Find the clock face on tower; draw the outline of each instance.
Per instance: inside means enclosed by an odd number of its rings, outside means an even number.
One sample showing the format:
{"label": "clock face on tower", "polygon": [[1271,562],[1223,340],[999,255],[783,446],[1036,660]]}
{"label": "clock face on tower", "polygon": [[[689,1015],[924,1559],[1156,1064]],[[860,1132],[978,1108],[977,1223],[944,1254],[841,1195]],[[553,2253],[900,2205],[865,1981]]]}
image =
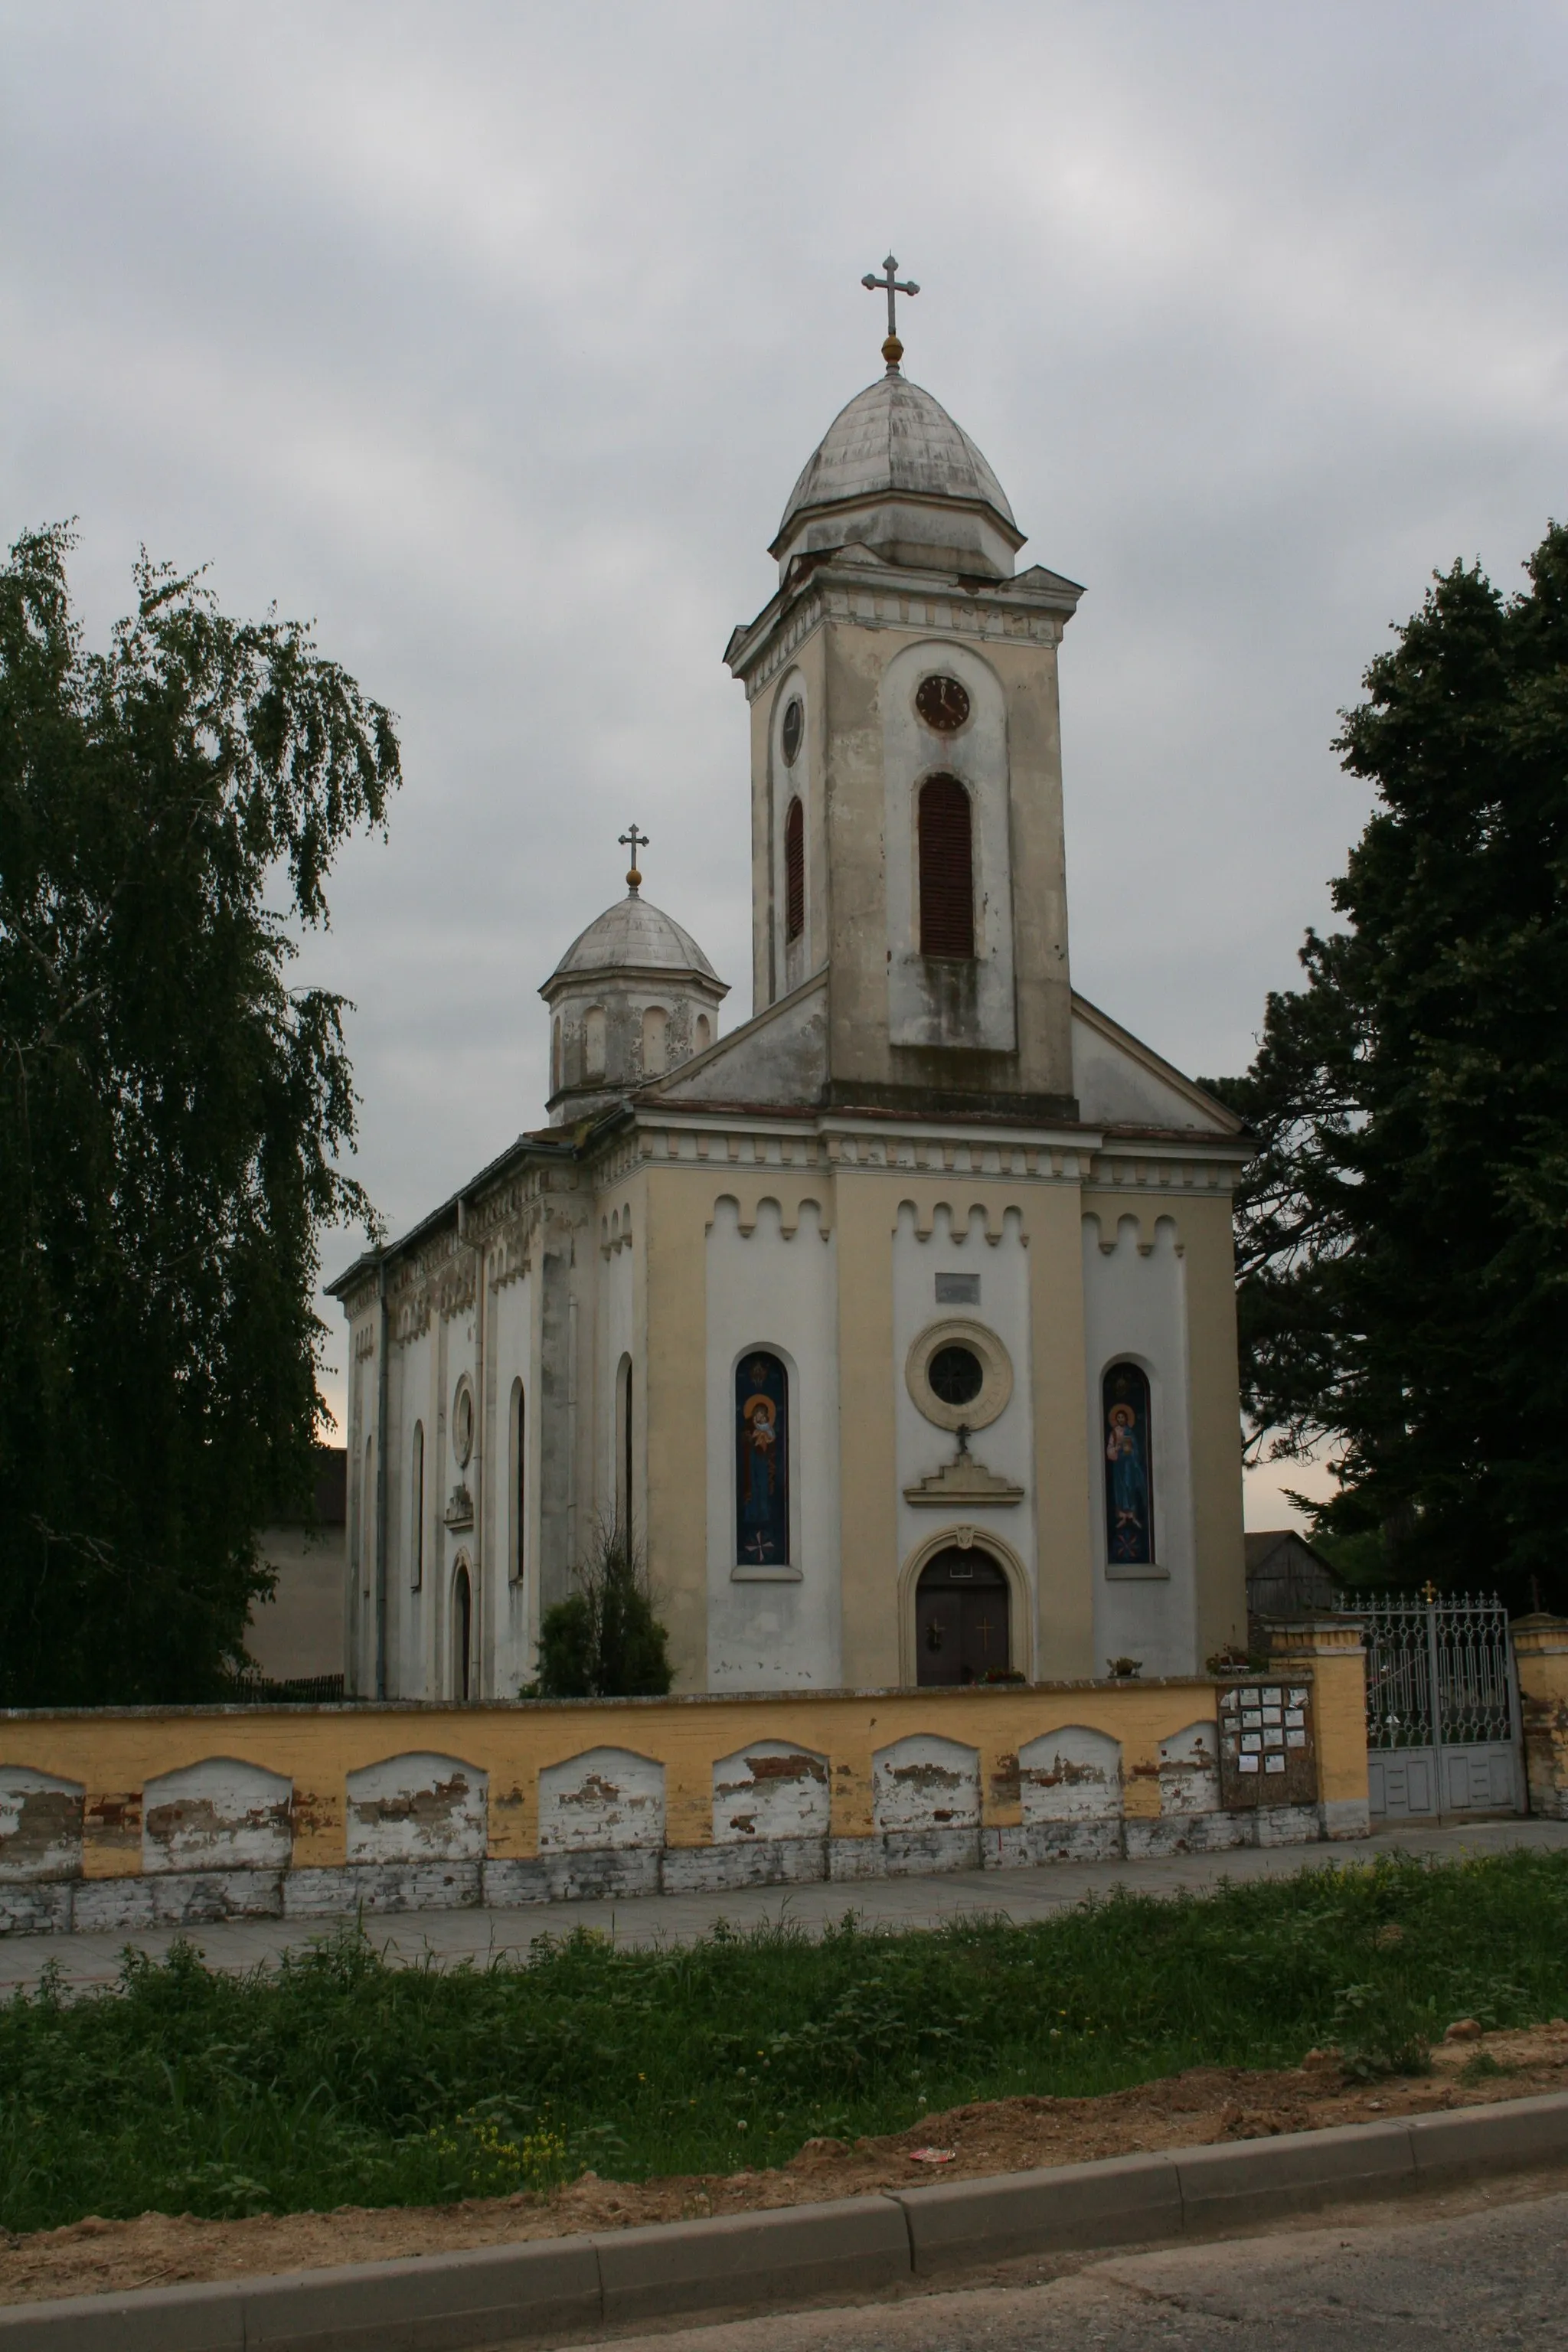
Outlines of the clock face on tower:
{"label": "clock face on tower", "polygon": [[938,733],[952,733],[963,726],[970,714],[970,698],[963,686],[952,677],[935,675],[923,679],[916,692],[915,706],[921,719]]}

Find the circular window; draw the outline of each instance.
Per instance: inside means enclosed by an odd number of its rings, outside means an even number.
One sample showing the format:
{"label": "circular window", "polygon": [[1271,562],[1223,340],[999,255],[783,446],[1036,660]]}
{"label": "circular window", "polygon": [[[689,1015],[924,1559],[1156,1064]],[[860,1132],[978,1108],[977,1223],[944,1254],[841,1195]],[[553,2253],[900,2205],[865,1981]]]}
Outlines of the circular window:
{"label": "circular window", "polygon": [[906,1384],[913,1402],[926,1419],[946,1431],[978,1430],[996,1420],[1008,1403],[1013,1390],[1013,1371],[1008,1353],[994,1332],[968,1318],[948,1318],[929,1327],[913,1343],[906,1361]]}
{"label": "circular window", "polygon": [[971,708],[969,694],[960,681],[949,676],[934,675],[923,679],[916,691],[915,707],[921,719],[935,731],[945,734],[956,732],[968,719]]}
{"label": "circular window", "polygon": [[791,698],[784,711],[781,732],[781,747],[785,764],[793,767],[798,756],[804,733],[804,710],[801,698],[797,696]]}
{"label": "circular window", "polygon": [[927,1366],[927,1381],[936,1397],[943,1403],[953,1407],[970,1404],[981,1394],[985,1374],[981,1361],[970,1348],[951,1344],[938,1349]]}
{"label": "circular window", "polygon": [[455,1455],[459,1467],[465,1469],[471,1456],[474,1435],[474,1400],[471,1387],[466,1377],[459,1383],[454,1400],[452,1427],[452,1438]]}

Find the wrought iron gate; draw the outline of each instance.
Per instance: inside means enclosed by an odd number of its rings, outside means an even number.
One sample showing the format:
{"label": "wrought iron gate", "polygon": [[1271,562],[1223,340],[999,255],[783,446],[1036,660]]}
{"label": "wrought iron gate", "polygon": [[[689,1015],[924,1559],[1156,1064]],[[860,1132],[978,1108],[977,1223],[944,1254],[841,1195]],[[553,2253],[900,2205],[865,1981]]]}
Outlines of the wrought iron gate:
{"label": "wrought iron gate", "polygon": [[1426,1596],[1347,1596],[1343,1608],[1362,1623],[1366,1652],[1370,1809],[1374,1817],[1440,1819],[1460,1813],[1521,1812],[1524,1805],[1520,1706],[1506,1610],[1497,1599],[1437,1596],[1429,1588]]}

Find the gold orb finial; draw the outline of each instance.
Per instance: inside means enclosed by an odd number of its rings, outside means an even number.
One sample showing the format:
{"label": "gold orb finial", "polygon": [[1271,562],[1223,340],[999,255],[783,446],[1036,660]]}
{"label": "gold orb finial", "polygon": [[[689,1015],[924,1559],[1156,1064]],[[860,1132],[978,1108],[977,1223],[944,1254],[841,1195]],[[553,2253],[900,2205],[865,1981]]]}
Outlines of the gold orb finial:
{"label": "gold orb finial", "polygon": [[890,369],[896,369],[903,357],[904,347],[900,340],[895,335],[890,334],[885,340],[881,347],[882,355]]}

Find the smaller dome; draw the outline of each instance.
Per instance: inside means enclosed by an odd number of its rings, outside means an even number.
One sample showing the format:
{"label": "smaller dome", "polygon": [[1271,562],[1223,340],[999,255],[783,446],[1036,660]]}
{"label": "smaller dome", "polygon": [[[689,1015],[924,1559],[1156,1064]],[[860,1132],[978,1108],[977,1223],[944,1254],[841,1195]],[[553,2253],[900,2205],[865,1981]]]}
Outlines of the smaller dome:
{"label": "smaller dome", "polygon": [[575,975],[631,971],[689,973],[719,985],[716,972],[693,938],[669,916],[645,900],[634,890],[595,919],[565,952],[541,993],[547,993],[555,983]]}

